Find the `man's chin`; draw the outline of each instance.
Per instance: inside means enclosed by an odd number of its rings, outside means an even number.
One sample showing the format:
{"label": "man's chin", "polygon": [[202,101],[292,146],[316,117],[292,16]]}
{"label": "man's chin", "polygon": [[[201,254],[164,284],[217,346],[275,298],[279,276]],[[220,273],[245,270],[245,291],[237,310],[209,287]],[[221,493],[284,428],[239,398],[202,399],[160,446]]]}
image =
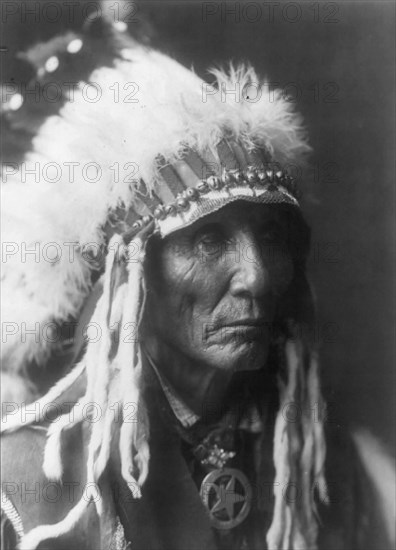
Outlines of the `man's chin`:
{"label": "man's chin", "polygon": [[245,341],[247,342],[229,343],[221,345],[214,345],[207,348],[206,353],[206,362],[213,368],[231,371],[256,370],[260,369],[266,362],[268,354],[268,344],[258,341]]}

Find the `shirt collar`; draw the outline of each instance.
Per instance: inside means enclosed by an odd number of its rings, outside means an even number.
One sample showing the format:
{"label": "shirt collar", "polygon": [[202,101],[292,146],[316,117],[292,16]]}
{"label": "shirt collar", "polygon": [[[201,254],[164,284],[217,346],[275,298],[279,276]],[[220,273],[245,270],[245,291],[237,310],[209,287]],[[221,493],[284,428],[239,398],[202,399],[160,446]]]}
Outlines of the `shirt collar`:
{"label": "shirt collar", "polygon": [[173,412],[178,420],[184,428],[189,428],[199,421],[200,417],[192,411],[178,395],[176,391],[163,374],[160,373],[150,356],[146,353],[147,358],[160,383],[162,389],[166,397]]}

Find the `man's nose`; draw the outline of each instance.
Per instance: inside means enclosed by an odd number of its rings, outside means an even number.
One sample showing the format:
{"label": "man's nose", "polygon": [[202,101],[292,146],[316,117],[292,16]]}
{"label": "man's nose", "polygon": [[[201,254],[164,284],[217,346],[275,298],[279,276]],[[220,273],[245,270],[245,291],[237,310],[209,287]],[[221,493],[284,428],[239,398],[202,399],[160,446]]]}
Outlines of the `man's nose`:
{"label": "man's nose", "polygon": [[238,260],[235,264],[234,271],[231,281],[230,290],[233,295],[246,295],[252,298],[259,298],[270,293],[271,288],[270,273],[268,262],[259,243],[254,238],[245,238],[239,240],[240,251]]}

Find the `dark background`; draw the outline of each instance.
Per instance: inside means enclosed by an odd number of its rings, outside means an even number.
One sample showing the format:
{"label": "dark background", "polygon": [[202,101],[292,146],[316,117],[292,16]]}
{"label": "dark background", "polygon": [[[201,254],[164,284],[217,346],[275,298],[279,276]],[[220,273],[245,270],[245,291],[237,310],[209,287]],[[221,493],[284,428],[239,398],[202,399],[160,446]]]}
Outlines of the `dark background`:
{"label": "dark background", "polygon": [[[313,249],[309,268],[317,296],[319,315],[316,331],[321,344],[323,382],[332,420],[342,423],[347,420],[373,429],[394,453],[395,385],[394,251],[395,247],[394,156],[395,152],[394,111],[395,83],[394,48],[395,2],[170,2],[163,0],[155,2],[140,2],[127,11],[129,32],[143,40],[149,41],[205,77],[207,67],[230,60],[251,62],[260,74],[284,89],[305,117],[314,150],[310,166],[301,174],[304,209],[313,230]],[[80,9],[71,22],[68,16],[50,24],[39,12],[38,22],[27,16],[23,22],[22,12],[3,18],[3,43],[9,50],[2,54],[3,82],[25,82],[34,77],[36,69],[25,60],[17,59],[16,54],[39,42],[45,42],[68,29],[81,31],[83,23]],[[3,136],[3,162],[17,159],[23,153],[46,111],[33,114],[32,106],[26,105],[17,113],[3,119],[9,131],[7,140]],[[106,49],[98,46],[98,51],[70,70],[88,71]]]}

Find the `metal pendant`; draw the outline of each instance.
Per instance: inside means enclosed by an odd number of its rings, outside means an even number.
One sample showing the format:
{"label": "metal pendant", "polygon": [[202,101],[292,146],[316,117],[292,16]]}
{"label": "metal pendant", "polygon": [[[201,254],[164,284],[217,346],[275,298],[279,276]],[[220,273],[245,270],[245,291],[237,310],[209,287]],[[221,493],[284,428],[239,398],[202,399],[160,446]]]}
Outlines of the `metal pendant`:
{"label": "metal pendant", "polygon": [[200,489],[200,495],[203,502],[209,513],[210,519],[213,527],[222,530],[231,529],[242,523],[248,515],[251,508],[252,494],[252,490],[248,479],[239,469],[225,468],[220,470],[215,470],[209,473],[203,480]]}

